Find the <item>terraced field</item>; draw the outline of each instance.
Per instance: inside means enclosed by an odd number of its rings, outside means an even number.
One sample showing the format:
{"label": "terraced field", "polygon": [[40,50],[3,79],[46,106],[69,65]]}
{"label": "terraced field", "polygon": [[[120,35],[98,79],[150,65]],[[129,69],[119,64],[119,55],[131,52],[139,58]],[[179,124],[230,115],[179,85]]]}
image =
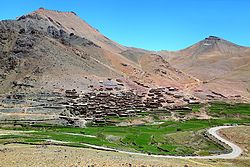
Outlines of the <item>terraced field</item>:
{"label": "terraced field", "polygon": [[[205,129],[216,126],[238,124],[249,124],[250,122],[248,118],[250,112],[246,106],[249,105],[237,104],[234,105],[230,104],[215,103],[210,105],[209,114],[214,115],[214,113],[220,112],[225,108],[233,113],[233,115],[222,116],[207,120],[192,119],[188,120],[177,121],[157,120],[161,123],[155,125],[149,124],[129,126],[100,126],[81,128],[57,126],[42,124],[26,125],[28,124],[1,125],[1,133],[14,130],[20,133],[8,133],[10,134],[0,136],[0,143],[16,143],[14,142],[30,144],[51,144],[55,141],[61,141],[56,144],[77,147],[87,147],[86,144],[101,146],[127,151],[141,153],[161,155],[209,155],[226,153],[230,151],[230,150],[213,141],[205,135]],[[195,112],[199,112],[196,105],[195,107]],[[239,116],[234,117],[235,113]]]}

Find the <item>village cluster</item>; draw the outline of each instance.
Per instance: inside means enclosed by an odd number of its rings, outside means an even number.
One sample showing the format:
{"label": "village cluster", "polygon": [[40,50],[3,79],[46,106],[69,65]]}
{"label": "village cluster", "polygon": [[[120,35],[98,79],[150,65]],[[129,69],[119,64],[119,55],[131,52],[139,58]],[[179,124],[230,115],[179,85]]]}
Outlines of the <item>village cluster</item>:
{"label": "village cluster", "polygon": [[95,123],[105,123],[106,119],[105,118],[109,116],[122,117],[131,117],[143,112],[157,110],[157,109],[164,110],[170,110],[181,109],[186,110],[190,109],[185,106],[188,104],[196,104],[200,102],[194,97],[187,96],[183,94],[176,88],[171,87],[167,87],[163,88],[150,89],[145,93],[137,93],[132,90],[128,91],[99,91],[79,94],[75,89],[71,90],[66,90],[65,94],[68,99],[68,104],[67,108],[71,114],[84,118],[85,120],[92,121]]}

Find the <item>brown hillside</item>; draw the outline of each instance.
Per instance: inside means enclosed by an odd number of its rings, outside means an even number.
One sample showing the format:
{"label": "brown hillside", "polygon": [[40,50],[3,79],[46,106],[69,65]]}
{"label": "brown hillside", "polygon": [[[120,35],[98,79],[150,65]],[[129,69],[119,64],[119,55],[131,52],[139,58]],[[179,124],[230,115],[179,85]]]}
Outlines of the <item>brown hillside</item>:
{"label": "brown hillside", "polygon": [[249,83],[250,65],[250,48],[240,46],[227,41],[217,37],[211,36],[183,50],[174,52],[163,51],[159,53],[164,56],[173,66],[191,75],[196,77],[204,82],[203,87],[207,89],[215,89],[221,92],[236,94],[235,93],[243,94],[248,96]]}
{"label": "brown hillside", "polygon": [[[157,55],[151,55],[149,59],[147,54],[151,52],[140,49],[124,47],[108,39],[81,19],[73,12],[62,12],[40,9],[36,11],[20,17],[16,20],[0,21],[0,58],[1,92],[16,91],[55,90],[75,89],[83,90],[87,89],[89,85],[94,85],[98,86],[99,81],[109,78],[122,78],[129,82],[141,83],[139,87],[155,85],[175,85],[181,88],[183,84],[195,83],[197,81],[189,76],[172,67],[167,62]],[[150,60],[150,63],[143,61]]]}

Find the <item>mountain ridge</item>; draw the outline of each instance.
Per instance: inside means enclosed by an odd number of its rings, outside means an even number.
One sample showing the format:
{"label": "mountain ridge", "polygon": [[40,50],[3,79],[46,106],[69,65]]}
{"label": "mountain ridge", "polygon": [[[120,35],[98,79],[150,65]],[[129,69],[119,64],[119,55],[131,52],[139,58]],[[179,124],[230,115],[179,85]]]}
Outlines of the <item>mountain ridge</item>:
{"label": "mountain ridge", "polygon": [[[1,66],[0,75],[2,76],[0,82],[3,91],[27,91],[36,89],[53,90],[78,89],[82,91],[87,90],[89,85],[100,86],[99,80],[110,78],[114,79],[119,78],[135,84],[127,84],[135,88],[144,89],[149,86],[176,86],[181,88],[183,84],[187,84],[197,82],[194,78],[172,67],[165,61],[156,59],[150,55],[154,53],[144,50],[137,62],[121,54],[127,50],[131,50],[132,55],[137,56],[138,49],[122,46],[106,38],[82,20],[72,12],[62,12],[40,9],[36,11],[20,17],[16,20],[1,21],[0,24],[1,31],[0,36]],[[154,70],[148,70],[148,63],[142,64],[140,60],[147,56],[148,62],[153,61],[155,65]]]}
{"label": "mountain ridge", "polygon": [[[204,90],[204,92],[221,92],[226,96],[241,95],[245,97],[249,96],[250,81],[244,79],[250,75],[250,48],[237,45],[221,38],[214,36],[210,36],[191,46],[176,52],[164,51],[156,52],[143,49],[123,46],[107,38],[79,17],[73,12],[62,12],[40,8],[40,9],[20,17],[16,20],[8,20],[0,21],[0,85],[2,88],[2,92],[14,91],[55,90],[78,89],[82,91],[88,90],[90,85],[97,87],[102,86],[99,82],[108,78],[113,80],[120,79],[126,83],[123,88],[128,89],[133,89],[144,90],[150,87],[172,86],[190,92],[195,92],[195,90]],[[233,91],[229,89],[231,84]]]}
{"label": "mountain ridge", "polygon": [[[249,81],[245,81],[243,76],[250,77],[250,73],[249,69],[250,57],[250,48],[248,47],[237,45],[233,43],[218,37],[210,36],[191,46],[176,52],[162,51],[158,53],[163,56],[174,67],[183,71],[186,73],[195,77],[202,81],[203,81],[202,89],[210,89],[222,92],[226,94],[232,94],[237,92],[246,96],[249,96],[248,90],[250,83]],[[230,77],[229,77],[231,73],[235,75]],[[239,71],[239,67],[243,67],[240,68],[241,72]],[[231,85],[231,89],[229,90],[230,85]],[[236,75],[236,70],[237,71],[237,78]]]}

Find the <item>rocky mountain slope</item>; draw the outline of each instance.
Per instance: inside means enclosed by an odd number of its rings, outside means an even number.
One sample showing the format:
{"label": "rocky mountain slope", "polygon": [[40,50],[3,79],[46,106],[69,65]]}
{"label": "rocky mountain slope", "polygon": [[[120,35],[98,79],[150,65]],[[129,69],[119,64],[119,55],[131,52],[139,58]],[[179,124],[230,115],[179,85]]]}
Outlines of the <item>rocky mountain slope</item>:
{"label": "rocky mountain slope", "polygon": [[238,94],[250,97],[249,96],[250,79],[250,48],[245,47],[237,45],[223,39],[213,36],[207,38],[185,49],[176,52],[162,51],[159,53],[169,61],[171,65],[178,69],[182,70],[187,73],[201,80],[203,83],[199,88],[220,92],[226,95],[234,95]]}
{"label": "rocky mountain slope", "polygon": [[174,86],[181,87],[198,82],[195,78],[173,67],[159,55],[154,56],[151,52],[139,49],[129,48],[116,43],[106,37],[82,20],[73,12],[63,12],[48,10],[41,8],[29,14],[20,17],[16,20],[5,20],[0,22],[0,93],[4,93],[12,91],[36,91],[47,90],[52,91],[56,90],[63,91],[67,89],[76,89],[80,91],[85,91],[90,86],[98,87],[105,79],[114,80],[118,78],[123,81],[126,89],[135,88],[142,88],[154,86]]}

